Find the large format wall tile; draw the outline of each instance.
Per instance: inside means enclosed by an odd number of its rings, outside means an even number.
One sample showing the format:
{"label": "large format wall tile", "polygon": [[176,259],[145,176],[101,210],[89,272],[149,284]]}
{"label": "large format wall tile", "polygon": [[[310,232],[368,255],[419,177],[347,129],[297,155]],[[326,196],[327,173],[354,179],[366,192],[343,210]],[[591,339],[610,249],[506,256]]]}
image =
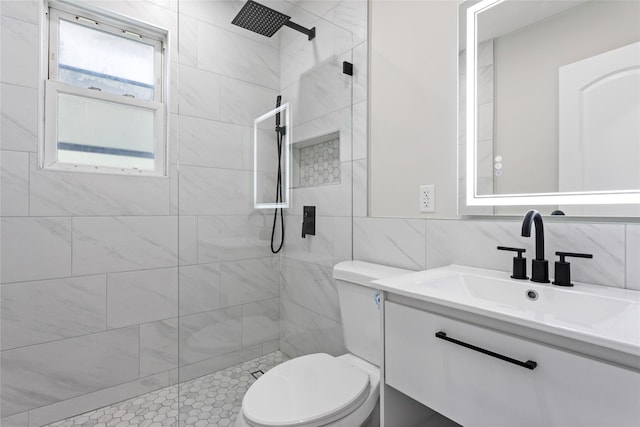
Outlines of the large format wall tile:
{"label": "large format wall tile", "polygon": [[[352,154],[351,144],[352,140],[352,116],[351,105],[336,111],[316,118],[305,123],[295,123],[296,127],[292,134],[294,143],[300,142],[314,138],[321,137],[337,132],[340,144],[339,148],[340,154],[340,161],[345,162],[351,160]],[[289,101],[285,97],[284,101]]]}
{"label": "large format wall tile", "polygon": [[175,318],[140,325],[140,377],[145,377],[155,373],[165,371],[178,367],[178,328],[179,320]]}
{"label": "large format wall tile", "polygon": [[[179,198],[179,209],[181,215],[234,215],[247,214],[252,211],[251,198],[252,174],[248,171],[244,171],[225,169],[185,166],[180,169]],[[212,188],[212,183],[216,183],[215,191]]]}
{"label": "large format wall tile", "polygon": [[640,224],[626,224],[626,288],[640,291]]}
{"label": "large format wall tile", "polygon": [[[353,76],[353,103],[356,104],[366,100],[368,92],[368,72],[367,67],[368,55],[367,42],[364,42],[354,47],[353,52],[354,75]],[[365,126],[366,124],[366,118],[365,120]]]}
{"label": "large format wall tile", "polygon": [[160,216],[148,217],[136,216],[138,217],[85,217],[73,218],[73,274],[77,275],[167,267],[177,265],[178,237],[178,224],[177,217]]}
{"label": "large format wall tile", "polygon": [[238,125],[186,116],[179,116],[180,164],[192,166],[214,167],[226,169],[252,170],[253,166],[251,162],[252,151],[252,128]]}
{"label": "large format wall tile", "polygon": [[[310,2],[306,1],[302,2],[298,0],[293,0],[284,2],[270,2],[275,5],[275,9],[287,15],[291,16],[293,21],[307,28],[316,27],[316,34],[318,34],[319,19],[322,15],[311,12],[308,8],[302,7],[301,3],[320,3],[318,2]],[[329,37],[330,32],[322,31],[324,38],[315,38],[311,41],[301,33],[296,31],[279,31],[280,37],[280,54],[282,55],[284,51],[291,49],[295,42],[305,41],[306,45],[310,45],[310,49],[315,49],[319,51],[327,48],[322,45],[321,41],[330,46],[332,41],[331,37]],[[284,80],[281,76],[281,84]]]}
{"label": "large format wall tile", "polygon": [[0,84],[0,90],[3,101],[0,107],[1,116],[0,143],[0,148],[5,150],[28,151],[33,152],[37,151],[38,104],[37,89],[7,84]]}
{"label": "large format wall tile", "polygon": [[352,217],[334,217],[334,242],[333,247],[334,265],[339,262],[353,259],[353,221]]}
{"label": "large format wall tile", "polygon": [[291,357],[297,357],[304,354],[304,349],[306,329],[306,310],[301,306],[294,303],[285,297],[280,297],[280,341],[281,349]]}
{"label": "large format wall tile", "polygon": [[292,357],[313,353],[324,352],[337,356],[345,353],[342,325],[338,322],[306,309],[284,298],[281,298],[281,350]]}
{"label": "large format wall tile", "polygon": [[280,88],[280,71],[279,50],[212,25],[199,21],[197,25],[197,60],[198,68],[213,72],[240,80],[250,82],[276,90]]}
{"label": "large format wall tile", "polygon": [[225,77],[220,77],[221,84],[220,95],[220,117],[222,121],[248,126],[253,126],[254,120],[275,107],[278,91],[253,84]]}
{"label": "large format wall tile", "polygon": [[2,3],[2,7],[0,9],[1,16],[6,16],[30,23],[35,24],[39,23],[40,2],[36,0],[22,0],[20,1],[7,1]]}
{"label": "large format wall tile", "polygon": [[30,189],[30,207],[32,216],[87,215],[168,215],[170,204],[170,180],[157,177],[135,177],[123,175],[79,173],[39,170],[37,164],[37,156],[34,152],[31,156]]}
{"label": "large format wall tile", "polygon": [[110,329],[170,318],[178,316],[178,267],[157,269],[117,273],[111,273],[107,275],[107,325]]}
{"label": "large format wall tile", "polygon": [[343,0],[335,7],[331,9],[328,13],[324,15],[324,18],[343,28],[349,29],[354,35],[355,42],[363,41],[367,39],[367,1],[359,0]]}
{"label": "large format wall tile", "polygon": [[545,225],[546,242],[547,242],[546,256],[550,263],[550,275],[553,276],[553,261],[559,259],[555,255],[555,251],[588,253],[593,255],[593,259],[567,259],[571,264],[571,276],[573,280],[608,286],[625,288],[625,224],[580,224],[550,223]]}
{"label": "large format wall tile", "polygon": [[228,306],[233,306],[273,298],[279,295],[279,257],[269,257],[265,258],[225,262],[221,264],[221,274],[220,278],[221,288],[221,304],[223,307]]}
{"label": "large format wall tile", "polygon": [[[189,0],[180,2],[180,11],[181,19],[183,16],[192,17],[217,26],[234,33],[247,38],[275,48],[280,47],[280,32],[276,33],[273,37],[268,38],[240,27],[229,24],[241,9],[244,4],[242,1],[195,1]],[[273,7],[273,2],[268,5]],[[181,28],[184,25],[181,20]]]}
{"label": "large format wall tile", "polygon": [[98,332],[106,329],[106,296],[105,275],[100,275],[8,284],[1,286],[1,338],[2,350]]}
{"label": "large format wall tile", "polygon": [[352,35],[348,30],[339,27],[325,20],[310,15],[307,20],[309,27],[315,26],[317,37],[310,43],[307,38],[298,33],[288,32],[282,35],[281,62],[280,69],[282,89],[288,87],[295,83],[318,67],[344,53],[352,46]]}
{"label": "large format wall tile", "polygon": [[167,372],[161,373],[99,390],[95,392],[84,394],[75,398],[52,404],[29,411],[29,423],[30,427],[37,427],[66,418],[72,415],[80,414],[140,395],[165,387],[169,385],[169,376]]}
{"label": "large format wall tile", "polygon": [[522,248],[526,249],[525,257],[530,258],[534,252],[534,240],[520,237],[521,223],[516,221],[471,221],[449,220],[427,220],[426,254],[427,268],[435,268],[451,264],[455,264],[486,268],[504,271],[511,271],[513,253],[496,250],[497,245]]}
{"label": "large format wall tile", "polygon": [[366,217],[368,212],[367,189],[368,172],[367,165],[367,159],[361,159],[353,162],[353,194],[352,198],[353,208],[353,217]]}
{"label": "large format wall tile", "polygon": [[180,368],[172,370],[170,379],[172,383],[183,382],[224,369],[234,365],[254,359],[263,355],[261,345],[258,345],[246,348],[219,356],[203,360],[190,364],[181,366]]}
{"label": "large format wall tile", "polygon": [[214,310],[220,308],[220,264],[202,264],[190,266],[181,266],[179,270],[180,314],[182,316],[201,312]]}
{"label": "large format wall tile", "polygon": [[242,347],[248,347],[257,344],[271,341],[279,339],[280,331],[280,305],[279,298],[273,298],[273,299],[242,305]]}
{"label": "large format wall tile", "polygon": [[139,328],[135,327],[126,328],[10,350],[2,352],[2,413],[7,416],[88,393],[138,378]]}
{"label": "large format wall tile", "polygon": [[355,160],[366,159],[368,154],[367,115],[368,112],[367,107],[367,101],[365,100],[353,105],[353,159]]}
{"label": "large format wall tile", "polygon": [[216,74],[183,65],[179,65],[179,114],[214,120],[220,119],[220,94],[221,90],[220,77]]}
{"label": "large format wall tile", "polygon": [[169,169],[170,189],[170,215],[178,215],[179,213],[178,207],[179,203],[179,176],[178,169],[177,165],[170,165]]}
{"label": "large format wall tile", "polygon": [[266,214],[255,212],[248,216],[198,216],[198,263],[205,263],[218,262],[228,260],[246,259],[270,256],[271,252],[270,248],[271,222]]}
{"label": "large format wall tile", "polygon": [[29,412],[23,412],[23,413],[1,419],[0,424],[5,427],[29,427]]}
{"label": "large format wall tile", "polygon": [[301,215],[303,211],[303,206],[309,205],[316,206],[316,216],[333,216],[350,217],[352,214],[351,209],[352,179],[352,162],[341,162],[341,180],[340,184],[332,185],[325,185],[314,187],[306,187],[294,188],[291,193],[291,206],[289,212],[297,215]]}
{"label": "large format wall tile", "polygon": [[287,299],[310,310],[340,322],[339,300],[336,284],[333,278],[333,271],[332,267],[326,267],[310,263],[297,261],[292,259],[285,258],[283,265],[281,293],[282,297]]}
{"label": "large format wall tile", "polygon": [[337,111],[351,104],[351,90],[352,82],[351,77],[342,73],[343,60],[351,62],[351,52],[332,58],[318,66],[311,71],[303,75],[298,83],[298,110],[295,115],[301,124],[332,112]]}
{"label": "large format wall tile", "polygon": [[2,218],[1,235],[1,249],[2,257],[0,266],[2,283],[64,277],[71,275],[71,218],[29,218]]}
{"label": "large format wall tile", "polygon": [[179,325],[180,365],[189,364],[240,350],[242,343],[241,331],[242,313],[241,307],[233,307],[181,317]]}
{"label": "large format wall tile", "polygon": [[[441,267],[450,264],[457,264],[510,272],[512,267],[511,259],[513,255],[496,249],[497,245],[526,248],[524,256],[531,260],[535,255],[535,242],[534,229],[530,238],[521,237],[521,221],[489,221],[429,220],[427,224],[427,268]],[[554,274],[555,251],[592,253],[595,258],[588,260],[579,259],[571,260],[573,280],[608,286],[624,287],[625,243],[625,225],[619,224],[546,223],[544,227],[545,233],[545,257],[549,262],[549,273],[552,278]],[[528,269],[530,274],[530,260]]]}
{"label": "large format wall tile", "polygon": [[179,45],[179,56],[177,59],[179,63],[193,67],[197,67],[197,29],[198,21],[194,18],[181,14],[179,17],[179,35],[178,39]]}
{"label": "large format wall tile", "polygon": [[320,17],[325,15],[328,12],[340,2],[340,0],[334,0],[312,1],[291,0],[290,3],[292,3],[296,6],[305,10],[312,14]]}
{"label": "large format wall tile", "polygon": [[307,332],[304,347],[305,354],[322,352],[337,356],[344,354],[346,351],[341,323],[340,323],[308,310],[307,315]]}
{"label": "large format wall tile", "polygon": [[29,216],[29,154],[23,152],[2,151],[0,153],[0,216]]}
{"label": "large format wall tile", "polygon": [[354,218],[353,234],[354,246],[354,259],[414,270],[421,270],[425,268],[425,221],[414,219]]}
{"label": "large format wall tile", "polygon": [[8,83],[35,88],[37,85],[39,45],[39,33],[37,25],[32,24],[5,16],[1,16],[1,44],[2,58],[0,75],[3,83]]}
{"label": "large format wall tile", "polygon": [[322,265],[329,267],[334,265],[334,240],[341,237],[336,235],[334,217],[316,216],[315,235],[308,235],[304,238],[301,238],[300,230],[302,229],[302,215],[285,215],[285,243],[283,247],[283,253],[286,258],[294,259]]}
{"label": "large format wall tile", "polygon": [[197,264],[197,216],[179,216],[179,261],[180,265],[188,265]]}

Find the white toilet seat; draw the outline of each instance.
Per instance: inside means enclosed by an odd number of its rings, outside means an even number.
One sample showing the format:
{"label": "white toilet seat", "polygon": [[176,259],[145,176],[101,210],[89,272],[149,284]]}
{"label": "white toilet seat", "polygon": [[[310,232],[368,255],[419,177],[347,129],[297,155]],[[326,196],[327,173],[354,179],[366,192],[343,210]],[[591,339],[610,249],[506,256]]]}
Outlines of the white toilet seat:
{"label": "white toilet seat", "polygon": [[315,427],[324,425],[340,419],[357,409],[370,395],[370,374],[350,363],[343,356],[338,358],[322,353],[318,353],[292,359],[270,370],[252,385],[243,399],[242,414],[249,424],[256,427],[283,427],[294,426]]}

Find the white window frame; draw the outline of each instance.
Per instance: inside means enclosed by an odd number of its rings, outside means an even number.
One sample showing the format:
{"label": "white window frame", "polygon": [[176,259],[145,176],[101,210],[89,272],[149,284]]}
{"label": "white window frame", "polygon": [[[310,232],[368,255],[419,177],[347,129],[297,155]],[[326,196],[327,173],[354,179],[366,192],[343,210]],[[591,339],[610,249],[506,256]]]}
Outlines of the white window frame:
{"label": "white window frame", "polygon": [[[169,168],[169,146],[168,93],[169,71],[168,47],[169,35],[167,30],[123,16],[95,8],[90,5],[80,7],[77,2],[45,1],[46,21],[47,26],[43,36],[48,42],[48,49],[43,49],[46,55],[44,59],[43,70],[46,74],[44,81],[44,138],[41,138],[39,161],[41,169],[66,171],[167,177]],[[58,161],[57,137],[58,133],[58,100],[60,94],[67,94],[150,111],[154,113],[154,127],[155,151],[153,170],[68,163]],[[58,51],[59,23],[62,19],[94,29],[98,27],[102,31],[148,44],[154,47],[154,71],[155,76],[153,100],[144,100],[76,86],[58,81]]]}

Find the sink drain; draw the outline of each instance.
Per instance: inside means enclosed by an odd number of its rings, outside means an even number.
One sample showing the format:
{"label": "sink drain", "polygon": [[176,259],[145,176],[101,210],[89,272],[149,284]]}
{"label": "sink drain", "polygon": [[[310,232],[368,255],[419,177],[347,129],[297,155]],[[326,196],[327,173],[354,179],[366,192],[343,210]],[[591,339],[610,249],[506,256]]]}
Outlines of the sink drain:
{"label": "sink drain", "polygon": [[528,299],[532,300],[536,300],[538,299],[538,295],[537,291],[536,291],[532,289],[526,291],[526,295]]}

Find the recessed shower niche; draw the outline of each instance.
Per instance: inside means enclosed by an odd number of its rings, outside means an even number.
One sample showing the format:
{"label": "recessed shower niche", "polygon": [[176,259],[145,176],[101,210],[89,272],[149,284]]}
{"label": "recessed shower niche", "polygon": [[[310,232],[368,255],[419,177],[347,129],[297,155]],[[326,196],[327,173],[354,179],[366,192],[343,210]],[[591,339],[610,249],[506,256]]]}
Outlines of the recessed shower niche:
{"label": "recessed shower niche", "polygon": [[257,118],[254,123],[254,207],[258,209],[289,208],[290,188],[305,188],[341,183],[340,150],[340,131],[335,131],[291,143],[289,106],[287,102]]}
{"label": "recessed shower niche", "polygon": [[337,131],[312,138],[296,142],[292,144],[292,169],[291,173],[292,181],[293,188],[310,187],[314,187],[333,184],[340,184],[341,180],[340,161],[340,143],[339,132]]}

